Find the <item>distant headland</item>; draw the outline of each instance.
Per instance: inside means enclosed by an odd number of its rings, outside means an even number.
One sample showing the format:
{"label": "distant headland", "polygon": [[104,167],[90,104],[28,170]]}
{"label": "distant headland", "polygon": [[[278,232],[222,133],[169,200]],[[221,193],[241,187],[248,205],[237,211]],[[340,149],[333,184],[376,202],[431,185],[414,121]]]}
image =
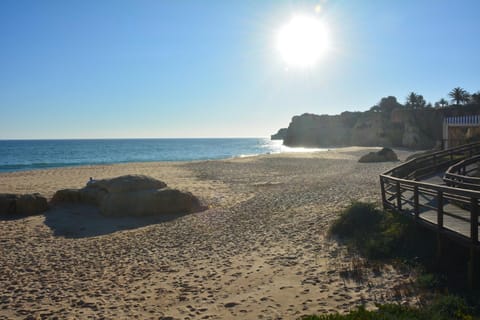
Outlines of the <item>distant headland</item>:
{"label": "distant headland", "polygon": [[284,145],[294,147],[373,146],[404,147],[414,149],[424,149],[433,148],[440,145],[442,140],[442,121],[446,117],[480,114],[480,91],[471,95],[462,88],[456,87],[448,94],[451,99],[452,104],[443,98],[433,104],[426,102],[422,95],[413,92],[408,95],[404,104],[399,103],[396,97],[392,96],[385,97],[367,111],[361,112],[344,111],[339,115],[319,115],[306,113],[292,118],[288,128],[283,128],[270,137],[274,139],[283,139]]}

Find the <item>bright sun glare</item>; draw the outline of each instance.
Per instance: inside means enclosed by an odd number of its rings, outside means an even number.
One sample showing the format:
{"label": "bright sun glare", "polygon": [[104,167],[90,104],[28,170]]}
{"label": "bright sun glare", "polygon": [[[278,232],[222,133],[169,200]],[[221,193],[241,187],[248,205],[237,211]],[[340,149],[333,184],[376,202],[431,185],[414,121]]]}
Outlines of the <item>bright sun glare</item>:
{"label": "bright sun glare", "polygon": [[324,54],[328,47],[328,36],[324,25],[318,19],[309,16],[297,15],[292,18],[290,22],[281,28],[278,34],[277,41],[277,48],[286,64],[293,67],[309,67],[315,64]]}

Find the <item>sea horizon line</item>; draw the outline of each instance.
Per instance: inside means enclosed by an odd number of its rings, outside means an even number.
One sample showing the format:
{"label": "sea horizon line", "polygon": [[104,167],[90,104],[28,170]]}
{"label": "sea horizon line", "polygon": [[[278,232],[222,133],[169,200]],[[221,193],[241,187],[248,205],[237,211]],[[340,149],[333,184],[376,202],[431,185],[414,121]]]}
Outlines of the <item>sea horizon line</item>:
{"label": "sea horizon line", "polygon": [[90,140],[94,141],[105,140],[166,140],[195,140],[208,139],[212,140],[219,139],[217,140],[223,139],[221,140],[234,139],[270,139],[270,137],[266,136],[264,137],[138,137],[132,138],[134,137],[122,138],[124,137],[116,138],[0,138],[0,141],[70,141],[77,140],[75,141],[84,140]]}

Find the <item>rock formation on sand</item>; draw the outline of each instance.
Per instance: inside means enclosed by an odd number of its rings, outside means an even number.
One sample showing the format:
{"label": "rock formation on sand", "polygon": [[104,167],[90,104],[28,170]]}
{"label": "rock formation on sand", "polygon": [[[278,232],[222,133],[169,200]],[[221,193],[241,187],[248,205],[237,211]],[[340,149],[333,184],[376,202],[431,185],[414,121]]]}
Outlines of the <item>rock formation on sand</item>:
{"label": "rock formation on sand", "polygon": [[361,158],[357,161],[362,163],[375,162],[383,162],[394,161],[398,161],[398,158],[396,154],[392,149],[388,148],[382,148],[380,151],[376,152],[371,152],[361,157]]}
{"label": "rock formation on sand", "polygon": [[65,189],[57,191],[52,199],[52,203],[82,203],[94,205],[99,207],[102,214],[109,216],[145,216],[162,214],[181,213],[189,213],[201,210],[202,207],[199,200],[190,193],[168,188],[166,183],[147,176],[139,175],[127,175],[114,178],[95,181],[90,183],[85,187],[81,189]]}
{"label": "rock formation on sand", "polygon": [[180,213],[188,213],[200,210],[200,204],[197,198],[190,193],[168,188],[161,189],[148,189],[136,191],[118,192],[108,193],[104,198],[100,207],[102,214],[109,216],[118,216],[125,215],[144,216],[157,214]]}
{"label": "rock formation on sand", "polygon": [[21,195],[15,194],[0,194],[0,214],[5,215],[19,214],[30,215],[39,214],[47,210],[48,206],[47,199],[39,194],[35,193],[33,194],[25,194]]}
{"label": "rock formation on sand", "polygon": [[97,189],[106,191],[108,193],[119,193],[124,192],[144,190],[155,189],[161,189],[167,187],[166,183],[144,175],[124,175],[126,176],[115,177],[117,178],[106,179],[95,181],[95,180],[87,184],[87,189]]}

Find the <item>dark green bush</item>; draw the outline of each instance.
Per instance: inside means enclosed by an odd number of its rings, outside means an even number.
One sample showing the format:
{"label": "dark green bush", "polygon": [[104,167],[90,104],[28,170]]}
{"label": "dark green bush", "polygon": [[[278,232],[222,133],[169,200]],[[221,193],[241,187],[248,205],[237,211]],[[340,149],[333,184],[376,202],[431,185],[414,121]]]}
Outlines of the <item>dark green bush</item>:
{"label": "dark green bush", "polygon": [[419,274],[416,280],[416,284],[418,288],[431,290],[439,287],[441,282],[438,277],[437,275],[430,273]]}
{"label": "dark green bush", "polygon": [[340,216],[333,224],[330,229],[330,234],[345,238],[354,238],[365,237],[376,228],[377,224],[382,220],[382,212],[375,208],[375,205],[371,203],[354,202],[342,212]]}
{"label": "dark green bush", "polygon": [[431,255],[434,251],[434,240],[432,236],[418,231],[418,229],[408,217],[379,210],[371,203],[354,202],[341,213],[339,218],[334,222],[330,228],[330,235],[339,237],[351,248],[356,250],[368,258],[372,259],[399,258],[412,258],[421,255]]}
{"label": "dark green bush", "polygon": [[[472,315],[471,317],[472,310],[467,304],[464,299],[457,296],[451,295],[439,296],[431,305],[426,308],[426,312],[431,315],[431,319],[462,319],[460,320],[474,319]],[[479,318],[477,317],[474,318],[477,319]]]}
{"label": "dark green bush", "polygon": [[425,313],[416,308],[404,307],[397,305],[380,305],[378,310],[372,311],[368,311],[361,307],[348,313],[343,315],[335,314],[316,316],[309,316],[301,318],[303,320],[428,320],[432,319],[425,315]]}
{"label": "dark green bush", "polygon": [[307,316],[300,318],[303,320],[471,320],[479,318],[472,315],[472,311],[467,305],[463,299],[457,296],[447,295],[439,298],[430,305],[426,307],[422,308],[392,304],[379,305],[377,310],[372,311],[368,311],[361,307],[348,313],[343,315],[335,314],[317,316],[315,315]]}

